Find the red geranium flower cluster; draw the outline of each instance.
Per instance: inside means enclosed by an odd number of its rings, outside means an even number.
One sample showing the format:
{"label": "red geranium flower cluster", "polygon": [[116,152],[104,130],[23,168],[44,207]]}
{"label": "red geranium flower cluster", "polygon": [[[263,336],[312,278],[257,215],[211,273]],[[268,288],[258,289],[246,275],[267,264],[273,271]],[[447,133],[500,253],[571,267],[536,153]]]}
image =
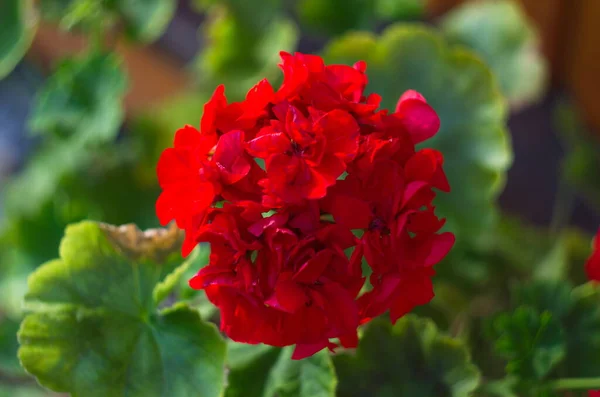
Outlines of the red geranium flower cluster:
{"label": "red geranium flower cluster", "polygon": [[593,281],[600,282],[600,228],[593,242],[593,250],[592,254],[585,264],[585,268],[588,278]]}
{"label": "red geranium flower cluster", "polygon": [[[292,358],[300,359],[327,347],[334,349],[333,338],[346,347],[356,347],[358,325],[389,310],[393,321],[433,298],[432,267],[448,253],[455,241],[452,233],[438,233],[444,222],[434,214],[434,190],[449,191],[441,153],[430,149],[415,150],[415,145],[433,136],[439,128],[439,117],[420,94],[410,90],[400,98],[394,113],[378,109],[381,98],[376,94],[364,95],[366,63],[359,62],[353,66],[325,65],[319,56],[281,53],[284,82],[276,92],[266,79],[258,83],[241,103],[228,103],[220,86],[204,108],[200,131],[188,125],[176,132],[174,147],[165,150],[158,164],[158,177],[163,191],[157,202],[157,213],[163,225],[173,220],[187,233],[182,253],[186,255],[200,242],[211,243],[210,263],[189,281],[192,288],[205,290],[209,300],[221,309],[221,330],[234,341],[278,346],[297,345]],[[371,271],[369,287],[365,287],[363,257]]]}

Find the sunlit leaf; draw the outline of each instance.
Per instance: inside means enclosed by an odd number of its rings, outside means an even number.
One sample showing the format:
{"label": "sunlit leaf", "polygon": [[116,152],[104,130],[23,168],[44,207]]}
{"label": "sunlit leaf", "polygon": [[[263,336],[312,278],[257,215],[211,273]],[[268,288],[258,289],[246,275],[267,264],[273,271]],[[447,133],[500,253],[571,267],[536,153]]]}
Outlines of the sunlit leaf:
{"label": "sunlit leaf", "polygon": [[197,312],[182,304],[158,311],[155,298],[164,296],[168,289],[161,282],[183,262],[180,255],[181,234],[174,228],[167,230],[152,230],[142,233],[133,226],[115,227],[89,222],[83,222],[69,227],[61,244],[60,257],[42,266],[30,277],[26,303],[30,312],[23,321],[19,334],[19,357],[24,368],[36,377],[41,384],[55,391],[69,392],[74,396],[186,396],[190,395],[219,396],[223,387],[225,346],[215,327],[202,321]]}

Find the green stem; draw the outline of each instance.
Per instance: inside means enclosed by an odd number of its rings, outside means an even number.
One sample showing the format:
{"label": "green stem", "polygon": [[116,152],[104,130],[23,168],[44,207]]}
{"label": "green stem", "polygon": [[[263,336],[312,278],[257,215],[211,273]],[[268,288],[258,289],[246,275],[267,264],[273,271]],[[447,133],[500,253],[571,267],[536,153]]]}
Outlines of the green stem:
{"label": "green stem", "polygon": [[596,378],[570,378],[560,379],[549,383],[549,388],[555,390],[600,390],[600,377]]}

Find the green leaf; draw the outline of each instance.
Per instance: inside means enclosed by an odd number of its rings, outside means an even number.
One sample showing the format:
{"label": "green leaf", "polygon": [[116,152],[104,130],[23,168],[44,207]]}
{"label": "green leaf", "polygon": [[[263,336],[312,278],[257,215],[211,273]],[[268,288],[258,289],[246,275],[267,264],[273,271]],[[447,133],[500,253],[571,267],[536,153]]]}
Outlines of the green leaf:
{"label": "green leaf", "polygon": [[89,221],[68,227],[60,248],[60,258],[46,263],[30,276],[26,307],[32,312],[24,318],[18,337],[20,344],[19,357],[24,368],[36,377],[41,384],[55,391],[68,392],[75,396],[186,396],[190,395],[219,396],[223,388],[225,345],[214,326],[203,322],[197,312],[182,304],[159,311],[155,301],[157,285],[180,265],[181,235],[176,228],[152,230],[143,233],[133,226],[114,227]]}
{"label": "green leaf", "polygon": [[545,91],[548,80],[548,66],[540,51],[538,34],[528,19],[518,2],[513,0],[486,1],[468,2],[447,14],[442,21],[441,28],[445,35],[454,43],[464,45],[476,52],[488,63],[493,71],[498,77],[502,90],[513,105],[521,105],[531,103],[540,100]]}
{"label": "green leaf", "polygon": [[211,14],[204,33],[207,41],[207,45],[195,62],[200,87],[204,91],[211,92],[219,84],[225,84],[227,97],[232,100],[242,100],[250,89],[260,80],[266,78],[273,82],[279,80],[281,73],[278,67],[280,51],[294,52],[299,35],[297,28],[293,21],[283,18],[278,18],[262,26],[260,30],[250,30],[234,14],[219,9]]}
{"label": "green leaf", "polygon": [[486,397],[520,397],[514,392],[514,388],[518,382],[518,379],[513,377],[509,377],[498,381],[493,381],[486,383],[479,388],[477,396]]}
{"label": "green leaf", "polygon": [[0,80],[8,75],[20,61],[28,49],[32,41],[36,31],[38,20],[38,15],[35,9],[33,0],[2,0],[1,6],[2,10],[0,14]]}
{"label": "green leaf", "polygon": [[460,341],[440,333],[431,320],[418,318],[413,315],[402,317],[393,327],[387,320],[378,319],[368,325],[355,355],[341,354],[333,358],[340,381],[339,386],[339,397],[385,397],[400,396],[423,397],[467,397],[476,389],[480,381],[480,373],[476,366],[472,364],[467,347]]}
{"label": "green leaf", "polygon": [[364,29],[371,28],[375,23],[375,9],[376,3],[372,0],[301,0],[296,3],[296,11],[302,24],[315,31],[329,35],[337,35],[353,29]]}
{"label": "green leaf", "polygon": [[116,10],[121,18],[124,22],[126,33],[133,39],[143,42],[151,42],[158,38],[164,31],[173,17],[176,7],[176,0],[112,0],[112,5]]}
{"label": "green leaf", "polygon": [[31,114],[30,125],[33,132],[40,134],[53,134],[59,138],[70,139],[83,144],[95,144],[112,141],[118,132],[124,117],[122,101],[127,85],[127,79],[121,67],[121,62],[116,54],[105,54],[92,52],[80,57],[66,59],[60,63],[39,94]]}
{"label": "green leaf", "polygon": [[235,19],[241,26],[247,30],[247,35],[253,35],[262,34],[272,22],[283,17],[284,5],[282,0],[194,0],[194,4],[199,11],[205,13],[226,13]]}
{"label": "green leaf", "polygon": [[535,309],[538,313],[545,312],[551,313],[553,318],[557,320],[563,330],[566,343],[566,356],[562,363],[555,369],[556,377],[563,378],[597,377],[600,366],[600,290],[592,284],[586,284],[572,290],[568,283],[557,281],[552,282],[542,281],[524,284],[514,290],[513,299],[516,305],[526,305]]}
{"label": "green leaf", "polygon": [[533,308],[526,306],[521,306],[511,313],[503,313],[494,319],[492,332],[495,340],[496,351],[508,360],[506,369],[509,374],[513,374],[523,378],[541,380],[566,357],[566,345],[565,336],[559,322],[547,311],[540,313]]}
{"label": "green leaf", "polygon": [[391,25],[379,38],[367,32],[351,33],[333,41],[325,48],[324,55],[328,62],[351,64],[360,59],[367,61],[369,77],[368,92],[378,92],[383,98],[383,107],[393,109],[400,95],[408,89],[414,89],[422,93],[441,118],[441,129],[434,138],[426,142],[425,146],[436,148],[444,154],[445,161],[444,165],[452,190],[451,194],[439,194],[435,201],[440,214],[447,218],[447,229],[456,233],[459,242],[476,240],[492,227],[496,218],[495,201],[503,187],[507,168],[511,165],[512,157],[509,136],[505,127],[507,112],[505,103],[492,73],[478,58],[468,51],[450,47],[436,32],[420,25]]}
{"label": "green leaf", "polygon": [[114,22],[113,16],[108,13],[106,9],[106,2],[94,0],[43,0],[39,2],[40,10],[43,18],[58,22],[59,26],[64,30],[70,31],[76,29],[88,33],[100,27],[107,27]]}
{"label": "green leaf", "polygon": [[376,0],[376,13],[378,17],[384,20],[399,21],[414,20],[424,17],[426,10],[426,5],[424,0]]}
{"label": "green leaf", "polygon": [[227,367],[229,368],[228,382],[225,397],[334,397],[337,381],[331,358],[327,351],[323,351],[302,360],[291,360],[293,346],[282,349],[264,345],[246,345],[230,342]]}

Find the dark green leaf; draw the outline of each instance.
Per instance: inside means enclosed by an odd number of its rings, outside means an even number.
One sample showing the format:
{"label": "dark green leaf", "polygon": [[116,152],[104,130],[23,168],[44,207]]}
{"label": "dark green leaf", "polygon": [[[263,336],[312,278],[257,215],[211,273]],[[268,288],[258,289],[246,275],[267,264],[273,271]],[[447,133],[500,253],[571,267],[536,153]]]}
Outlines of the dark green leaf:
{"label": "dark green leaf", "polygon": [[324,52],[327,62],[351,64],[362,58],[368,63],[369,82],[368,91],[382,94],[384,107],[393,109],[397,100],[405,90],[414,89],[422,93],[441,118],[441,130],[425,145],[441,150],[445,158],[444,167],[453,191],[449,194],[439,194],[435,201],[440,214],[447,218],[447,229],[456,233],[458,241],[470,241],[478,239],[494,224],[496,213],[494,203],[504,184],[506,172],[512,160],[510,141],[505,126],[507,111],[504,100],[498,89],[497,83],[489,69],[473,53],[449,47],[443,39],[432,30],[421,26],[398,25],[388,28],[379,38],[365,32],[348,34],[330,43]]}
{"label": "dark green leaf", "polygon": [[282,349],[264,345],[246,345],[234,343],[230,343],[228,358],[229,376],[225,397],[334,397],[337,383],[334,369],[330,356],[327,351],[323,351],[302,360],[291,360],[292,347]]}
{"label": "dark green leaf", "polygon": [[374,320],[366,329],[355,355],[341,354],[333,358],[340,381],[339,388],[341,397],[385,397],[400,396],[423,397],[468,397],[477,387],[480,380],[479,370],[472,363],[466,346],[460,341],[441,334],[431,320],[419,319],[411,314],[399,320],[394,327],[386,320]]}
{"label": "dark green leaf", "polygon": [[376,0],[376,12],[379,18],[386,20],[398,21],[415,20],[423,17],[426,11],[426,0]]}
{"label": "dark green leaf", "polygon": [[468,2],[447,14],[442,21],[442,30],[452,42],[467,46],[476,52],[487,62],[498,77],[502,90],[513,105],[520,105],[530,103],[540,99],[544,93],[547,81],[547,63],[541,53],[537,34],[518,2],[513,0],[486,0],[475,2]]}
{"label": "dark green leaf", "polygon": [[33,0],[2,0],[1,4],[0,21],[0,80],[8,75],[20,61],[28,49],[33,39],[37,27],[38,15],[35,9]]}
{"label": "dark green leaf", "polygon": [[121,62],[116,55],[91,52],[81,57],[67,59],[62,61],[39,94],[32,112],[30,122],[31,129],[38,134],[53,134],[59,138],[72,140],[84,144],[94,144],[113,141],[124,118],[122,101],[127,85],[127,79],[121,67]]}
{"label": "dark green leaf", "polygon": [[41,384],[56,391],[69,392],[74,396],[187,396],[191,395],[220,396],[223,385],[225,345],[214,326],[203,322],[197,312],[181,304],[159,312],[155,299],[164,296],[168,289],[161,282],[182,263],[180,255],[181,234],[175,228],[141,232],[132,226],[114,227],[87,221],[68,227],[60,248],[60,258],[43,265],[30,277],[26,303],[31,313],[26,316],[19,332],[19,357],[26,370],[35,376]]}
{"label": "dark green leaf", "polygon": [[296,10],[302,24],[315,31],[329,35],[336,35],[352,29],[362,29],[371,28],[375,23],[375,10],[376,2],[372,0],[301,0],[296,3]]}
{"label": "dark green leaf", "polygon": [[517,305],[523,304],[535,308],[539,314],[545,311],[550,313],[560,324],[566,340],[566,356],[562,363],[556,368],[556,377],[569,378],[594,377],[598,375],[598,368],[600,368],[600,290],[592,284],[586,284],[571,291],[570,287],[567,283],[555,282],[536,282],[522,285],[514,291],[514,300]]}
{"label": "dark green leaf", "polygon": [[575,289],[572,294],[574,302],[571,310],[564,319],[563,326],[566,332],[568,345],[567,352],[567,356],[563,366],[559,369],[561,377],[570,377],[574,378],[585,377],[597,377],[599,373],[600,363],[600,291],[597,285],[590,284],[586,284]]}
{"label": "dark green leaf", "polygon": [[210,14],[214,12],[218,13],[226,13],[236,20],[241,26],[247,30],[247,35],[261,35],[272,22],[283,17],[283,0],[194,0],[194,3],[199,11]]}
{"label": "dark green leaf", "polygon": [[521,306],[512,313],[503,313],[494,319],[492,332],[495,340],[496,351],[508,360],[507,372],[521,377],[525,379],[532,379],[541,380],[566,357],[566,342],[564,333],[558,320],[549,312],[539,312],[534,308],[526,306]]}

